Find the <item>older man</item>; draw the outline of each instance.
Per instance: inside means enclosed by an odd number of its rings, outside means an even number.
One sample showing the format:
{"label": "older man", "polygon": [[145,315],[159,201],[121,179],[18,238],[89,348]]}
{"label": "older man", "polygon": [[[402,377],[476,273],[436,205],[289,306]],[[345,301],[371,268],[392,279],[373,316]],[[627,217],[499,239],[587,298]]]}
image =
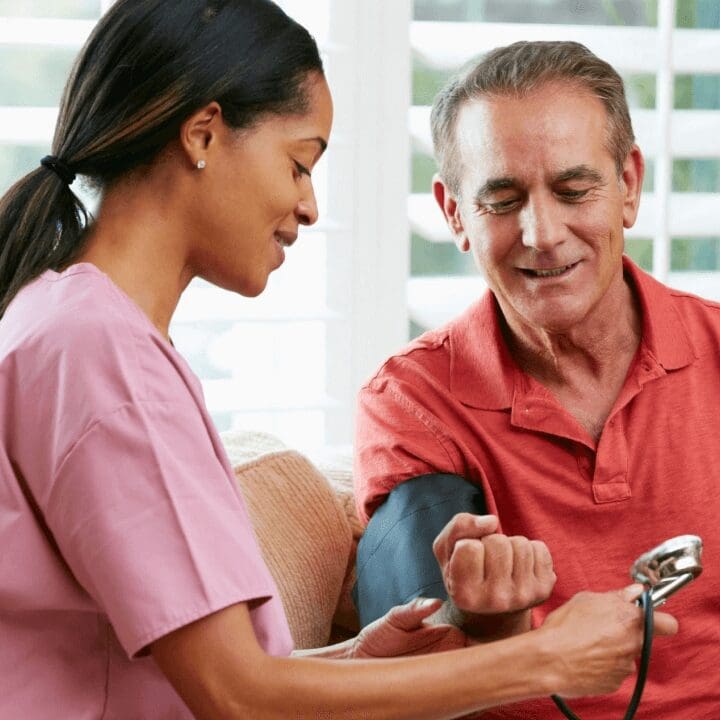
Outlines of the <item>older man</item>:
{"label": "older man", "polygon": [[[475,632],[496,635],[529,628],[529,607],[548,600],[533,612],[534,624],[580,589],[614,587],[623,581],[635,556],[669,537],[690,532],[703,537],[707,562],[703,577],[671,600],[681,631],[673,644],[656,642],[642,707],[644,716],[667,720],[717,717],[720,707],[720,586],[717,479],[720,475],[720,306],[663,286],[623,256],[624,232],[637,217],[644,165],[634,138],[621,80],[613,68],[576,42],[518,43],[494,51],[447,85],[437,98],[432,113],[433,140],[440,169],[432,190],[461,252],[471,252],[488,285],[488,292],[456,320],[419,338],[384,364],[360,392],[356,445],[356,489],[361,515],[372,519],[359,565],[358,599],[361,613],[369,618],[381,604],[415,594],[436,594],[441,579],[449,597],[447,613]],[[621,717],[633,686],[627,682],[617,694],[575,703],[582,717],[610,720]],[[559,713],[549,700],[487,712],[487,718],[557,718]],[[434,545],[439,568],[426,569],[434,534],[447,523]],[[557,583],[542,544],[525,538],[543,539],[553,557]],[[456,513],[483,511],[483,504],[496,519]]]}

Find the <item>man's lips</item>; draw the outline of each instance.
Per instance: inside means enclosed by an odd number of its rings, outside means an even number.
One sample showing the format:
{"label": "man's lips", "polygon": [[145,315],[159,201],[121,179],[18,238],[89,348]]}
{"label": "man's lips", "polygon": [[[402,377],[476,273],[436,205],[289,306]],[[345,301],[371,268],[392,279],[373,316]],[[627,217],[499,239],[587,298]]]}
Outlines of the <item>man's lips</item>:
{"label": "man's lips", "polygon": [[554,265],[553,267],[535,268],[531,267],[527,268],[518,268],[522,273],[528,277],[540,279],[560,277],[570,272],[578,265],[580,261],[576,261],[571,263],[562,265]]}

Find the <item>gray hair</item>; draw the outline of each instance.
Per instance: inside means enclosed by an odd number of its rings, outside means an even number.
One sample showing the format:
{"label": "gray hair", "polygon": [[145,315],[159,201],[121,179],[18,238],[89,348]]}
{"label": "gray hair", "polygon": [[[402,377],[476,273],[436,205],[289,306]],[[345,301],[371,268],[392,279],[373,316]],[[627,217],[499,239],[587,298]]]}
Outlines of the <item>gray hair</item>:
{"label": "gray hair", "polygon": [[448,82],[434,99],[431,115],[431,124],[433,145],[441,176],[453,194],[458,195],[460,160],[457,156],[455,132],[458,115],[463,103],[488,95],[526,94],[547,82],[558,80],[570,81],[592,93],[604,104],[607,114],[607,149],[613,157],[619,175],[634,142],[634,136],[622,80],[613,67],[596,56],[582,44],[570,41],[522,41],[495,49],[465,68]]}

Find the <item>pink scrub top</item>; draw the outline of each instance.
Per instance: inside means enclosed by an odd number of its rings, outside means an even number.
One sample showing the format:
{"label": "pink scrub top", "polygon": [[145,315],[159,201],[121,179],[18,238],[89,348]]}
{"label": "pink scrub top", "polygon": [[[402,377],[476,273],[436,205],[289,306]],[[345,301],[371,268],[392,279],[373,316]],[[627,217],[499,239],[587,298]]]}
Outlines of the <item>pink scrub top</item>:
{"label": "pink scrub top", "polygon": [[0,718],[147,719],[180,719],[192,716],[147,652],[148,645],[171,631],[235,603],[252,601],[251,619],[260,644],[270,655],[288,655],[292,640],[274,582],[264,564],[228,460],[205,407],[199,382],[182,358],[158,332],[138,307],[92,264],[80,263],[59,274],[49,270],[22,290],[11,303],[0,325]]}

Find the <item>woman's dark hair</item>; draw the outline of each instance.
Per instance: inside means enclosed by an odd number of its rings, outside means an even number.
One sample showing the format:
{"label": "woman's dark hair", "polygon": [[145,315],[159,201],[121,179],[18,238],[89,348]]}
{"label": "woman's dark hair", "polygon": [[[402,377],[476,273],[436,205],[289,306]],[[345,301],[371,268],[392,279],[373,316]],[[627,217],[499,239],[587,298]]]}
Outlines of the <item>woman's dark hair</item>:
{"label": "woman's dark hair", "polygon": [[324,71],[317,46],[310,34],[269,0],[118,0],[97,24],[76,62],[64,92],[52,147],[53,156],[60,159],[60,170],[51,158],[13,185],[0,201],[0,317],[18,290],[47,269],[61,270],[80,254],[89,214],[62,177],[68,171],[85,177],[97,189],[104,188],[126,173],[151,161],[178,135],[181,125],[193,112],[214,100],[222,106],[224,122],[234,129],[248,128],[268,114],[300,114],[307,110],[306,80],[309,73]]}

